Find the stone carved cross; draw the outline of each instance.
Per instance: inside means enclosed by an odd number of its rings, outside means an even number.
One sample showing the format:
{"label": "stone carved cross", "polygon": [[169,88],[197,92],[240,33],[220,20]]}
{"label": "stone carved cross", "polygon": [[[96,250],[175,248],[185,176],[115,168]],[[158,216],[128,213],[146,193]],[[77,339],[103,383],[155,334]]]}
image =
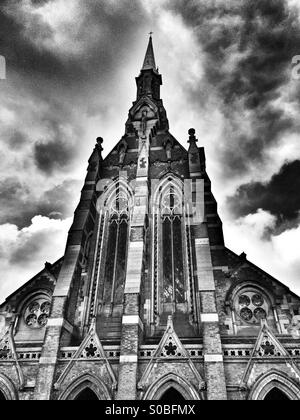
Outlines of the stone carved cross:
{"label": "stone carved cross", "polygon": [[140,166],[139,166],[141,169],[146,168],[146,160],[144,157],[140,159]]}

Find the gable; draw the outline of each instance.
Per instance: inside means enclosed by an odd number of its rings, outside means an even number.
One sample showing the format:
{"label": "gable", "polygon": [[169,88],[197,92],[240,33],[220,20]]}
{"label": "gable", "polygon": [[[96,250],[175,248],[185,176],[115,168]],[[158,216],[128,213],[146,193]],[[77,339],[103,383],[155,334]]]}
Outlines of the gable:
{"label": "gable", "polygon": [[[300,310],[300,298],[288,289],[289,288],[254,264],[248,261],[244,253],[239,256],[228,249],[226,249],[227,262],[228,266],[225,271],[225,276],[217,283],[218,297],[218,308],[220,315],[221,328],[223,334],[248,336],[257,336],[260,326],[260,320],[266,319],[271,330],[276,333],[285,334],[289,334],[291,328],[297,317]],[[293,329],[298,328],[296,325]]]}
{"label": "gable", "polygon": [[44,269],[37,274],[5,299],[5,300],[0,306],[0,334],[3,333],[15,317],[15,314],[22,313],[24,304],[28,298],[43,293],[51,298],[60,271],[63,260],[63,257],[52,264],[46,262]]}

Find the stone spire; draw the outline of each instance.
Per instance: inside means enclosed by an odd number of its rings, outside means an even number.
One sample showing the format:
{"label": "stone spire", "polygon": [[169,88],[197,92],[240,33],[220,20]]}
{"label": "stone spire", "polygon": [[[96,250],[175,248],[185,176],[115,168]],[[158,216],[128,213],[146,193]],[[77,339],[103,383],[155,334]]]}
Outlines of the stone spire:
{"label": "stone spire", "polygon": [[156,72],[157,71],[154,54],[151,32],[150,34],[149,41],[145,57],[143,65],[142,70],[147,70],[152,69]]}

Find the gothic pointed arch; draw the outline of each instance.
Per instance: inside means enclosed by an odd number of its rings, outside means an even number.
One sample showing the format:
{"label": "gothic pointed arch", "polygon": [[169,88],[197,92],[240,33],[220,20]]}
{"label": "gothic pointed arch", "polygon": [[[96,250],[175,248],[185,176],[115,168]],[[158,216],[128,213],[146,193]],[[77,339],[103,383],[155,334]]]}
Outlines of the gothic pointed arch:
{"label": "gothic pointed arch", "polygon": [[[284,346],[278,339],[268,326],[266,320],[262,320],[262,324],[255,344],[252,350],[252,352],[246,368],[243,374],[240,384],[240,390],[250,389],[253,390],[253,387],[257,380],[255,374],[255,370],[257,362],[267,361],[280,362],[284,361],[286,367],[292,376],[299,381],[300,377],[300,372],[298,367],[294,360]],[[263,377],[265,386],[270,379],[269,373]],[[279,372],[279,380],[283,374]]]}
{"label": "gothic pointed arch", "polygon": [[179,375],[172,373],[168,373],[153,383],[147,391],[144,397],[144,400],[158,400],[163,399],[165,394],[170,390],[174,390],[180,394],[184,400],[199,400],[200,398],[193,385]]}
{"label": "gothic pointed arch", "polygon": [[134,195],[132,187],[124,174],[121,171],[119,176],[110,181],[104,180],[97,186],[97,191],[103,192],[97,200],[98,220],[98,224],[94,260],[91,275],[91,285],[89,295],[89,302],[88,324],[90,324],[92,317],[102,314],[103,316],[120,315],[122,308],[126,270],[126,261],[128,245],[131,217],[134,200]]}
{"label": "gothic pointed arch", "polygon": [[[76,373],[76,364],[89,361],[94,361],[101,362],[103,368],[102,374],[105,372],[112,391],[116,388],[117,384],[114,372],[107,358],[101,342],[96,331],[96,319],[93,317],[90,329],[88,333],[59,377],[54,385],[56,390],[62,389],[72,376],[72,371]],[[84,374],[86,375],[81,376],[74,382],[74,386],[80,385],[85,381],[92,381],[94,385],[98,385],[105,390],[105,395],[109,395],[108,389],[102,382],[96,382],[99,378],[94,375]],[[73,390],[73,383],[67,387],[71,387]],[[85,389],[81,386],[81,390]]]}
{"label": "gothic pointed arch", "polygon": [[153,100],[146,96],[144,96],[130,109],[129,114],[129,116],[133,119],[141,117],[142,113],[141,111],[144,107],[148,108],[153,115],[157,115],[158,113],[158,107]]}
{"label": "gothic pointed arch", "polygon": [[[231,316],[233,328],[235,335],[256,335],[260,329],[262,321],[266,320],[270,328],[277,333],[281,333],[281,327],[278,321],[278,314],[276,308],[274,293],[270,290],[269,286],[261,284],[257,281],[244,279],[242,280],[234,281],[227,293],[225,298],[228,314]],[[232,274],[235,278],[245,265],[243,263],[233,270]]]}
{"label": "gothic pointed arch", "polygon": [[[171,316],[168,319],[168,324],[164,334],[160,341],[139,382],[138,387],[145,399],[152,399],[153,396],[158,388],[163,387],[161,391],[159,399],[168,389],[173,388],[181,394],[184,399],[199,399],[199,396],[192,384],[196,384],[197,390],[203,390],[205,387],[205,383],[200,373],[196,368],[188,352],[176,333]],[[181,378],[177,373],[177,371],[172,371],[172,362],[180,360],[181,365],[185,370],[185,379]],[[165,363],[170,363],[168,375],[162,374],[161,375],[160,366]],[[182,387],[190,390],[189,395],[183,392]]]}
{"label": "gothic pointed arch", "polygon": [[6,375],[2,374],[0,374],[0,400],[18,400],[18,396],[15,385],[12,382]]}
{"label": "gothic pointed arch", "polygon": [[152,294],[152,309],[153,323],[157,325],[162,319],[167,320],[167,315],[178,312],[187,316],[192,323],[196,321],[195,306],[195,284],[193,272],[191,233],[188,219],[188,215],[185,210],[184,184],[180,178],[169,171],[153,186],[151,206],[153,215],[152,220],[152,251],[153,255],[152,266],[153,289]]}
{"label": "gothic pointed arch", "polygon": [[298,384],[292,379],[283,373],[274,369],[270,371],[259,377],[252,387],[249,394],[248,399],[251,400],[264,400],[269,394],[272,390],[277,390],[284,394],[288,399],[293,400],[300,400],[300,388]]}
{"label": "gothic pointed arch", "polygon": [[111,397],[106,386],[101,380],[101,379],[94,375],[89,373],[85,373],[73,381],[67,388],[58,398],[60,400],[71,400],[82,399],[83,394],[85,393],[90,395],[94,394],[97,398],[92,399],[105,400],[111,400]]}

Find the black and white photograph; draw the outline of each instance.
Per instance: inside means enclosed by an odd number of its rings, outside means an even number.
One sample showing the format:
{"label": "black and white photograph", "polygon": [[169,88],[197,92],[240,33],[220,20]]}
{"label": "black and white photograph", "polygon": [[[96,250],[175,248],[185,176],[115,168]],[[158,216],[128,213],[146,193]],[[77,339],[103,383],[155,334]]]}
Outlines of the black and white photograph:
{"label": "black and white photograph", "polygon": [[179,414],[197,416],[205,400],[300,400],[300,0],[1,0],[0,7],[0,400],[99,400],[104,415],[136,417]]}

